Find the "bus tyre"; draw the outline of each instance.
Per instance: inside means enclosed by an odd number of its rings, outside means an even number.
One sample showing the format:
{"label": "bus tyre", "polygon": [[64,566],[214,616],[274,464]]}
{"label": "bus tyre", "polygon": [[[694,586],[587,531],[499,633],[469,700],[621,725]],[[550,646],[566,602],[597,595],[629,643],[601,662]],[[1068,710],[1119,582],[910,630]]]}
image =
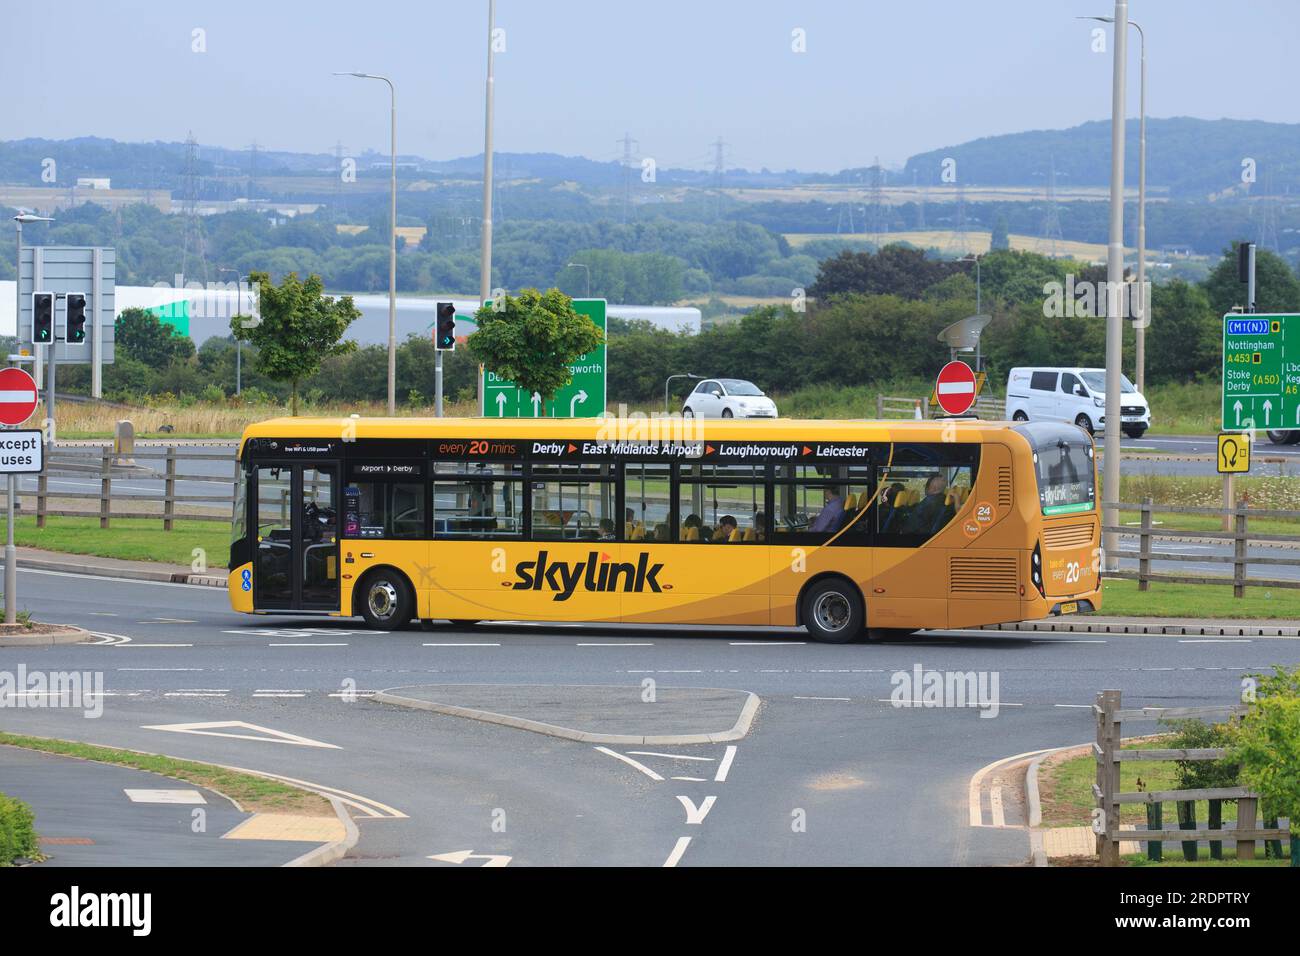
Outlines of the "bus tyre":
{"label": "bus tyre", "polygon": [[828,578],[817,582],[809,587],[803,598],[801,612],[801,619],[809,634],[818,642],[841,644],[851,642],[862,635],[864,624],[864,613],[861,599],[855,587],[843,578]]}
{"label": "bus tyre", "polygon": [[360,615],[368,627],[381,630],[398,629],[407,624],[414,614],[414,599],[409,585],[402,575],[387,569],[379,569],[368,574],[361,583],[357,602]]}

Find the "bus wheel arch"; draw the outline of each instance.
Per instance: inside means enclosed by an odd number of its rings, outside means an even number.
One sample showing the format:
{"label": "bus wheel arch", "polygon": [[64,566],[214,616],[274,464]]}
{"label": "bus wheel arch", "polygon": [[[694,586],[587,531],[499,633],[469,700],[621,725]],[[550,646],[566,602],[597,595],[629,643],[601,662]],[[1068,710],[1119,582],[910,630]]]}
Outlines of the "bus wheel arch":
{"label": "bus wheel arch", "polygon": [[415,590],[408,577],[399,569],[386,565],[381,565],[367,570],[358,581],[352,592],[353,615],[362,617],[368,627],[375,629],[401,628],[415,616],[416,606]]}
{"label": "bus wheel arch", "polygon": [[805,627],[814,639],[823,643],[847,643],[860,639],[866,630],[866,605],[861,589],[851,580],[838,572],[823,572],[810,579],[800,591],[796,603],[796,623]]}

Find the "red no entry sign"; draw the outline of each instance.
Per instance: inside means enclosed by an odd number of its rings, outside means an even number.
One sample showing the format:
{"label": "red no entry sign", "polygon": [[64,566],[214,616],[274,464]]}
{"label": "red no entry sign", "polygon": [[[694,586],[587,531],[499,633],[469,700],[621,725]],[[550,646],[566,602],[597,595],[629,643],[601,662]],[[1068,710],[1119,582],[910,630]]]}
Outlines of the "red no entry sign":
{"label": "red no entry sign", "polygon": [[937,402],[948,415],[961,415],[973,405],[976,395],[976,380],[974,372],[968,365],[960,361],[951,361],[942,368],[937,378],[936,389]]}
{"label": "red no entry sign", "polygon": [[38,397],[35,382],[27,372],[18,368],[0,368],[0,424],[8,426],[19,425],[27,421],[36,409]]}

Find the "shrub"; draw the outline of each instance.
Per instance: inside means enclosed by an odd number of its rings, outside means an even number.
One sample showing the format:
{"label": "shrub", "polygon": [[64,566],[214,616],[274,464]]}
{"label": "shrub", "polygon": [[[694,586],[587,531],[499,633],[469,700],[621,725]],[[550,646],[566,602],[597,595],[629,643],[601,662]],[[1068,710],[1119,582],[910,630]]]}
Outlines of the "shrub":
{"label": "shrub", "polygon": [[39,855],[39,845],[34,825],[34,814],[30,807],[20,800],[0,793],[0,866],[10,866],[16,860],[22,858],[36,859]]}

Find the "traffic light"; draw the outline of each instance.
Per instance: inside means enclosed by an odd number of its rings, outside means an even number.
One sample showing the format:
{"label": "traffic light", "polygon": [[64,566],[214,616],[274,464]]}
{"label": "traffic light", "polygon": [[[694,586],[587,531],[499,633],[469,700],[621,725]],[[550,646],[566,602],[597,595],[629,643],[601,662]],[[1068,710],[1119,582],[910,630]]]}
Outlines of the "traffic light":
{"label": "traffic light", "polygon": [[55,298],[54,293],[42,292],[32,292],[32,311],[33,315],[32,336],[32,344],[51,344],[54,340],[54,320]]}
{"label": "traffic light", "polygon": [[65,341],[69,344],[81,344],[85,342],[86,302],[86,295],[78,293],[69,293],[66,298],[66,318]]}
{"label": "traffic light", "polygon": [[438,302],[436,309],[436,327],[434,339],[436,349],[440,351],[450,351],[455,349],[456,342],[455,327],[455,307],[453,303],[445,302]]}
{"label": "traffic light", "polygon": [[1247,242],[1240,242],[1237,247],[1238,257],[1238,272],[1239,282],[1244,283],[1249,282],[1249,267],[1251,255],[1255,244]]}

